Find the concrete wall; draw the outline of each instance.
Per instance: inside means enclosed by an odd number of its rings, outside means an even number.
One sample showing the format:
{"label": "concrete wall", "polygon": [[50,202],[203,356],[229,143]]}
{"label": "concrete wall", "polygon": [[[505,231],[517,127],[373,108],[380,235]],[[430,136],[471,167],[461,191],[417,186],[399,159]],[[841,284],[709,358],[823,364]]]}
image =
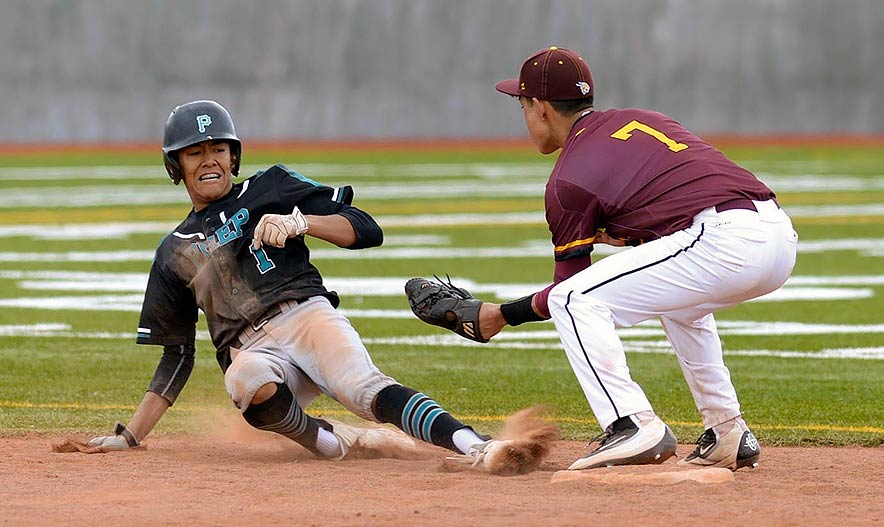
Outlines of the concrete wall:
{"label": "concrete wall", "polygon": [[661,110],[700,132],[777,133],[884,132],[884,0],[530,0],[149,0],[3,0],[0,21],[0,142],[87,141],[158,141],[165,118],[175,104],[198,98],[214,98],[229,108],[242,136],[251,139],[321,138],[516,137],[525,135],[517,104],[492,89],[497,80],[516,76],[523,59],[536,49],[553,44],[575,49],[588,59],[596,82],[598,108],[638,106]]}

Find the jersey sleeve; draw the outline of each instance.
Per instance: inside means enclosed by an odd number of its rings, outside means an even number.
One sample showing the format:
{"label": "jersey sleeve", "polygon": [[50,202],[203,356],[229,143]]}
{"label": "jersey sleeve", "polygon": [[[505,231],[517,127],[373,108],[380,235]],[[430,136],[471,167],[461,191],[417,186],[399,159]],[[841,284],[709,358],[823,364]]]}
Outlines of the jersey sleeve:
{"label": "jersey sleeve", "polygon": [[547,199],[547,220],[552,237],[555,260],[561,261],[591,254],[596,234],[602,223],[604,213],[598,197],[577,186],[571,185],[566,182],[559,182],[553,192],[552,200]]}
{"label": "jersey sleeve", "polygon": [[277,165],[284,173],[283,179],[279,187],[280,200],[289,207],[297,206],[303,214],[316,215],[324,215],[339,214],[347,219],[352,226],[356,235],[356,243],[346,248],[351,249],[359,249],[378,246],[383,243],[383,231],[373,218],[367,213],[356,207],[350,206],[353,196],[352,188],[348,186],[338,187],[328,187],[282,165]]}
{"label": "jersey sleeve", "polygon": [[195,330],[198,314],[196,302],[191,290],[163,265],[161,257],[162,251],[158,250],[157,256],[151,268],[139,323],[136,342],[140,344],[169,345],[193,345],[195,341]]}
{"label": "jersey sleeve", "polygon": [[329,187],[307,177],[283,165],[277,165],[273,168],[278,170],[279,178],[277,188],[280,200],[290,211],[294,206],[298,206],[302,213],[316,215],[328,215],[337,213],[349,204],[353,196],[352,190],[349,186],[339,187]]}

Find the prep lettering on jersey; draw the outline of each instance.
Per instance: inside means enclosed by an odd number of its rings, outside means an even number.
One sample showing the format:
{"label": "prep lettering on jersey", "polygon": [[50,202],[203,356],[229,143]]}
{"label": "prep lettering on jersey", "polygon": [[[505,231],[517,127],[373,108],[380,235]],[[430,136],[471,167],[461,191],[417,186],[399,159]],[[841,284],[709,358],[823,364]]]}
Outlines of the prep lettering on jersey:
{"label": "prep lettering on jersey", "polygon": [[215,232],[214,236],[217,240],[219,246],[222,246],[238,238],[242,237],[243,233],[241,227],[248,221],[249,214],[247,209],[241,208],[221,227]]}
{"label": "prep lettering on jersey", "polygon": [[246,208],[241,208],[219,228],[204,242],[195,242],[191,243],[190,248],[185,252],[187,256],[196,263],[200,263],[209,257],[214,250],[244,236],[242,226],[248,221],[249,213]]}
{"label": "prep lettering on jersey", "polygon": [[[196,265],[200,265],[205,262],[216,249],[244,236],[243,226],[248,222],[249,212],[247,208],[242,208],[234,214],[204,242],[193,242],[184,254],[189,259]],[[250,252],[255,259],[258,270],[263,274],[275,268],[275,264],[268,256],[263,247],[256,250],[249,245]]]}

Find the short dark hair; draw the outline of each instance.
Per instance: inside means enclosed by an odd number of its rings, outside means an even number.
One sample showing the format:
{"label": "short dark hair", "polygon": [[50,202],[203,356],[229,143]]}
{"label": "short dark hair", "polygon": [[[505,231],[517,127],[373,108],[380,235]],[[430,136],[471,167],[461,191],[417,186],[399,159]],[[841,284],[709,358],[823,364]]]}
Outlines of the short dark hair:
{"label": "short dark hair", "polygon": [[564,100],[552,100],[548,101],[553,108],[559,113],[566,116],[572,115],[583,110],[592,108],[593,104],[593,96],[583,98]]}

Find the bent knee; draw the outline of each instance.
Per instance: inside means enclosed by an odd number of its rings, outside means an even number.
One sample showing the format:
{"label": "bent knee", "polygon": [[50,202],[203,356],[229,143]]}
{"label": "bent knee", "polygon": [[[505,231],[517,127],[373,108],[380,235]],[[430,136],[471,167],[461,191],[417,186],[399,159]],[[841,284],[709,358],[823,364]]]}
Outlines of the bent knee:
{"label": "bent knee", "polygon": [[279,384],[270,382],[268,382],[260,387],[254,394],[251,399],[250,405],[263,403],[272,397],[277,391]]}
{"label": "bent knee", "polygon": [[284,382],[284,378],[281,370],[278,365],[256,354],[240,353],[234,360],[225,375],[225,387],[231,399],[240,411],[244,411],[254,401],[261,402],[272,396],[275,391],[276,385]]}

